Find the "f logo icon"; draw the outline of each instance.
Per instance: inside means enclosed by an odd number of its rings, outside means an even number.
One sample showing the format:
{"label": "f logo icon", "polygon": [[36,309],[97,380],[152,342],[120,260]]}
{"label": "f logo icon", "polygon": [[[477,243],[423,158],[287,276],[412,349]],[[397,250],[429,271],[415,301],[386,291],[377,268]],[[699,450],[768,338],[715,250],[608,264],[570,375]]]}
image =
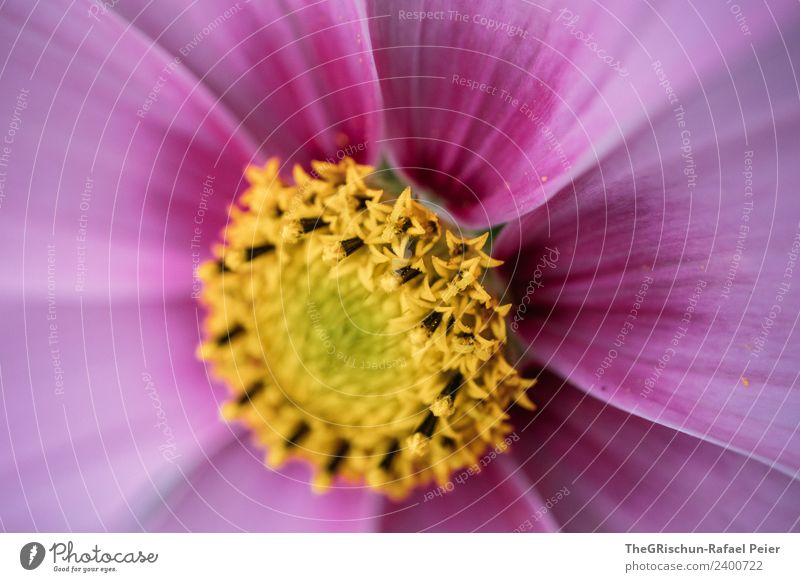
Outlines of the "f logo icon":
{"label": "f logo icon", "polygon": [[23,546],[20,552],[20,562],[23,568],[27,570],[32,570],[41,565],[45,557],[45,549],[43,545],[37,542],[29,542]]}

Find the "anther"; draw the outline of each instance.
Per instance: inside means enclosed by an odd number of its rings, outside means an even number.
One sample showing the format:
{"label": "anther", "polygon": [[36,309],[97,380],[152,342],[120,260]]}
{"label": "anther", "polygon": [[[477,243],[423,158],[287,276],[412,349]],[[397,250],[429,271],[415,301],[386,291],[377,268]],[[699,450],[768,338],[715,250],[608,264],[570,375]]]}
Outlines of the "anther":
{"label": "anther", "polygon": [[429,234],[435,234],[440,232],[440,226],[438,221],[432,220],[427,221],[426,230]]}
{"label": "anther", "polygon": [[431,413],[437,417],[444,417],[451,416],[455,411],[455,397],[463,382],[463,377],[460,373],[456,373],[441,391],[439,397],[431,404],[430,409]]}
{"label": "anther", "polygon": [[331,265],[335,265],[352,254],[364,245],[364,241],[359,237],[353,237],[351,238],[335,242],[326,246],[323,251],[323,261]]}
{"label": "anther", "polygon": [[381,461],[379,466],[381,470],[387,471],[390,469],[392,462],[394,458],[400,450],[400,446],[398,441],[395,439],[391,441],[388,451],[385,455]]}
{"label": "anther", "polygon": [[291,222],[285,225],[282,232],[282,238],[288,242],[297,242],[303,235],[318,229],[328,226],[328,223],[320,217],[305,217]]}
{"label": "anther", "polygon": [[463,242],[461,242],[454,247],[451,253],[451,257],[460,257],[466,254],[469,248],[468,245]]}
{"label": "anther", "polygon": [[389,242],[395,236],[401,235],[410,229],[413,224],[412,220],[408,217],[404,217],[393,223],[387,224],[384,228],[382,236],[385,242]]}
{"label": "anther", "polygon": [[258,394],[264,389],[265,385],[263,380],[257,380],[244,392],[238,397],[237,404],[240,406],[242,406],[249,402]]}
{"label": "anther", "polygon": [[320,228],[327,226],[328,224],[327,222],[323,221],[322,217],[307,217],[305,218],[300,218],[298,221],[304,233],[308,233]]}
{"label": "anther", "polygon": [[242,324],[237,324],[231,328],[224,334],[217,338],[216,343],[219,346],[223,346],[225,345],[243,333],[244,333],[245,329]]}
{"label": "anther", "polygon": [[452,415],[455,411],[455,406],[452,398],[443,397],[439,397],[431,404],[430,409],[431,413],[438,417],[447,417]]}
{"label": "anther", "polygon": [[455,335],[461,345],[465,347],[468,347],[473,345],[475,341],[474,334],[466,332],[462,332]]}
{"label": "anther", "polygon": [[415,433],[424,435],[426,438],[430,438],[433,434],[438,420],[436,416],[429,411],[425,418],[420,424],[415,431]]}
{"label": "anther", "polygon": [[333,457],[327,465],[326,470],[329,474],[334,474],[346,456],[350,447],[349,442],[345,441],[341,441],[341,442],[335,453]]}
{"label": "anther", "polygon": [[261,256],[270,252],[274,251],[275,247],[273,244],[268,243],[260,245],[246,248],[244,252],[246,262],[247,261],[251,261]]}
{"label": "anther", "polygon": [[444,388],[440,394],[440,396],[445,397],[454,397],[463,384],[463,378],[462,374],[457,372],[450,380]]}
{"label": "anther", "polygon": [[300,441],[310,430],[310,428],[307,423],[301,422],[292,435],[288,438],[286,443],[287,447],[292,447],[298,445]]}
{"label": "anther", "polygon": [[348,239],[342,240],[340,244],[345,253],[345,257],[350,255],[363,246],[364,242],[360,237],[353,237]]}
{"label": "anther", "polygon": [[441,323],[443,316],[442,312],[433,311],[425,317],[422,322],[422,326],[427,332],[429,336],[434,333]]}
{"label": "anther", "polygon": [[412,280],[423,273],[414,267],[406,266],[385,275],[384,276],[381,281],[381,285],[386,292],[392,292],[397,290],[402,285]]}
{"label": "anther", "polygon": [[399,278],[400,284],[404,284],[412,280],[423,273],[421,270],[408,266],[396,270],[395,275]]}
{"label": "anther", "polygon": [[411,453],[417,456],[421,456],[425,454],[428,448],[429,440],[433,434],[438,420],[438,418],[433,412],[429,411],[425,418],[415,431],[406,441],[406,443]]}

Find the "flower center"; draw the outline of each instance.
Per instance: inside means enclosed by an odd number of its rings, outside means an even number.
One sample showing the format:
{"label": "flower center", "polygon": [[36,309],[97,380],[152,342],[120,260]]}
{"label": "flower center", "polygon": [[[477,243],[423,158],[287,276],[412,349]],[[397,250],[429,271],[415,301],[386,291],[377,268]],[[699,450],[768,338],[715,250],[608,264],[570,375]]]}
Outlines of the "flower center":
{"label": "flower center", "polygon": [[406,191],[395,198],[370,182],[374,169],[347,159],[338,164],[313,163],[313,176],[295,167],[292,185],[278,177],[278,161],[272,160],[263,168],[248,168],[246,175],[251,186],[232,209],[225,243],[214,248],[217,260],[204,264],[199,272],[204,284],[202,300],[208,310],[200,356],[212,364],[213,372],[227,384],[232,395],[221,411],[226,419],[244,422],[268,451],[267,463],[276,467],[289,457],[305,458],[315,467],[314,488],[325,489],[336,476],[365,483],[396,498],[435,479],[443,485],[454,471],[474,464],[491,447],[502,448],[511,429],[506,411],[513,402],[532,407],[524,392],[534,383],[521,377],[505,358],[506,332],[504,318],[510,306],[500,306],[484,286],[487,270],[500,264],[482,250],[489,235],[464,240]]}

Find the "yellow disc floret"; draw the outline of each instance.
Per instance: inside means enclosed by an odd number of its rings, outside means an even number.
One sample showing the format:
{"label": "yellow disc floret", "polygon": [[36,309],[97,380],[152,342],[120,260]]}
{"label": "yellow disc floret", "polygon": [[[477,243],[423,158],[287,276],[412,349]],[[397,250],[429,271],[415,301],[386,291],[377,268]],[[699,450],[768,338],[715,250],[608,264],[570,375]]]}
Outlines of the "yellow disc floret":
{"label": "yellow disc floret", "polygon": [[295,167],[292,185],[279,178],[277,161],[246,171],[250,187],[232,209],[224,243],[215,248],[217,260],[204,264],[199,271],[205,285],[201,298],[208,311],[200,353],[233,394],[222,410],[224,418],[245,423],[268,452],[267,463],[276,467],[288,458],[304,458],[315,467],[314,488],[325,489],[335,477],[363,483],[397,498],[435,479],[443,484],[454,471],[473,465],[487,449],[501,444],[511,431],[506,410],[515,402],[531,406],[524,392],[534,383],[521,377],[505,357],[507,306],[500,306],[486,288],[488,270],[500,264],[483,251],[488,235],[463,239],[411,195],[410,188],[394,197],[372,183],[373,169],[346,159],[338,164],[314,163],[313,176]]}

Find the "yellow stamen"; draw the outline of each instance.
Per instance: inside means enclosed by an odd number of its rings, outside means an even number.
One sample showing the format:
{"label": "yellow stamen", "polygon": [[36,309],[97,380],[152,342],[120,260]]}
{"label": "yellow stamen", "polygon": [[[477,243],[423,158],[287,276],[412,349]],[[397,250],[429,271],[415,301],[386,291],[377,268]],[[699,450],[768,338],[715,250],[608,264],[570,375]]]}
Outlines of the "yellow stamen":
{"label": "yellow stamen", "polygon": [[488,270],[500,264],[483,251],[487,235],[462,240],[405,189],[396,199],[371,184],[372,168],[347,159],[338,164],[314,163],[312,175],[296,166],[292,185],[279,178],[277,161],[272,160],[263,168],[250,167],[245,174],[251,185],[232,212],[224,243],[215,249],[217,258],[198,270],[204,282],[202,301],[208,310],[205,326],[206,340],[198,351],[230,389],[231,399],[221,408],[224,419],[245,423],[269,453],[265,462],[276,467],[289,458],[306,458],[315,468],[314,490],[324,490],[338,477],[367,484],[396,498],[476,462],[488,447],[502,443],[511,430],[506,409],[514,403],[532,406],[524,392],[535,382],[521,378],[503,354],[507,340],[504,320],[510,306],[499,306],[484,286]]}

